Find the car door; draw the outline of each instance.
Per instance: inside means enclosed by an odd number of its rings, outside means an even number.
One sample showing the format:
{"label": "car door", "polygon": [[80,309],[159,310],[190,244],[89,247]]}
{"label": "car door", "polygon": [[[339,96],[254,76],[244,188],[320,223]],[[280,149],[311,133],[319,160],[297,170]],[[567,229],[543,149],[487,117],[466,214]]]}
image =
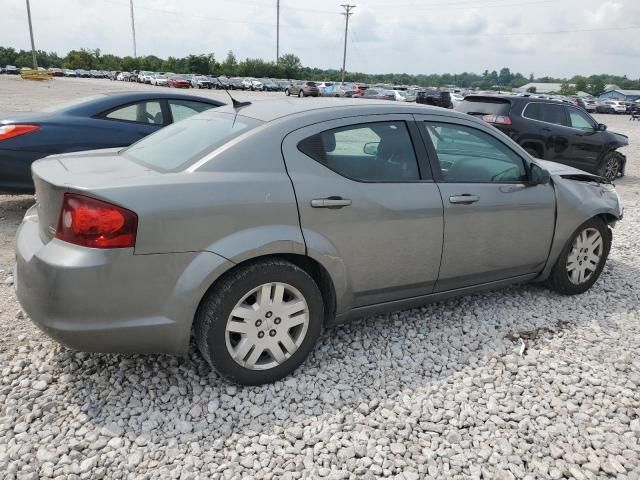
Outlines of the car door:
{"label": "car door", "polygon": [[503,141],[499,132],[465,120],[422,115],[417,117],[435,169],[433,173],[442,196],[444,207],[444,242],[441,268],[435,291],[439,292],[508,279],[515,279],[541,271],[546,262],[553,236],[555,220],[555,193],[551,184],[532,186],[528,185],[528,164],[517,151]]}
{"label": "car door", "polygon": [[597,168],[601,153],[606,143],[606,133],[599,130],[597,122],[587,113],[575,107],[566,107],[568,112],[570,125],[573,130],[573,134],[571,148],[571,159],[569,163],[573,166],[582,170],[593,171]]}
{"label": "car door", "polygon": [[351,308],[418,296],[431,293],[437,280],[442,250],[443,220],[442,199],[426,165],[426,153],[411,115],[376,115],[349,118],[318,123],[292,132],[283,140],[283,151],[287,169],[292,181],[297,199],[302,230],[310,257],[319,257],[344,272],[344,288],[347,293],[337,303],[344,306],[341,313]]}
{"label": "car door", "polygon": [[567,113],[565,108],[562,104],[556,103],[532,102],[525,106],[522,117],[533,121],[543,140],[544,146],[544,159],[554,161],[560,163],[569,164],[571,160],[571,141],[574,134],[573,129],[569,126]]}

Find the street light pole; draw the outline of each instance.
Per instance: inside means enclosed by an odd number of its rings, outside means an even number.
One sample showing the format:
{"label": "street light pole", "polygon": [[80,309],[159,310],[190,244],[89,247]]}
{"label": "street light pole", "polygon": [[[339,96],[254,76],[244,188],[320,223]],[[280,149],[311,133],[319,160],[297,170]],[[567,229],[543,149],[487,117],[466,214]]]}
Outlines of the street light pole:
{"label": "street light pole", "polygon": [[344,15],[346,20],[345,23],[344,49],[343,55],[342,78],[342,84],[344,84],[346,64],[347,42],[348,29],[349,21],[350,16],[354,14],[350,11],[356,7],[356,5],[343,4],[341,5],[345,10],[345,12],[341,14]]}
{"label": "street light pole", "polygon": [[276,56],[276,66],[279,62],[279,54],[280,34],[280,0],[277,0],[277,35]]}
{"label": "street light pole", "polygon": [[136,38],[135,29],[134,9],[133,4],[133,0],[130,0],[130,10],[131,22],[132,32],[133,46],[133,50],[134,58],[138,57],[137,56]]}
{"label": "street light pole", "polygon": [[27,10],[28,20],[30,35],[32,53],[34,70],[38,69],[36,52],[35,47],[33,31],[31,16],[29,0],[26,0],[26,4]]}

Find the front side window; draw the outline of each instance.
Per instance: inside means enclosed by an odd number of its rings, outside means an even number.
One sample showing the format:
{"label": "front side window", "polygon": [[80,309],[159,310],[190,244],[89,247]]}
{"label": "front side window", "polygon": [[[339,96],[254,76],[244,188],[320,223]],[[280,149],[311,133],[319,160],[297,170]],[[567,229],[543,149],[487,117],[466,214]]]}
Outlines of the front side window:
{"label": "front side window", "polygon": [[158,125],[164,125],[164,119],[161,106],[160,101],[146,101],[129,105],[113,110],[104,116],[108,119],[126,121],[145,124]]}
{"label": "front side window", "polygon": [[213,105],[196,101],[178,100],[169,100],[169,105],[174,122],[177,122],[202,112],[213,108]]}
{"label": "front side window", "polygon": [[587,115],[579,110],[572,108],[569,109],[571,125],[574,128],[584,130],[595,130],[596,126],[591,118]]}
{"label": "front side window", "polygon": [[301,141],[298,145],[299,150],[303,153],[341,175],[354,180],[369,182],[391,182],[418,181],[420,177],[417,161],[412,142],[405,121],[390,121],[353,125],[325,131]]}
{"label": "front side window", "polygon": [[425,126],[436,152],[442,178],[445,182],[460,183],[516,183],[525,181],[527,177],[524,162],[519,156],[495,137],[474,128],[458,125],[433,122],[425,122]]}
{"label": "front side window", "polygon": [[184,169],[202,158],[207,154],[248,130],[260,124],[260,121],[238,115],[209,112],[203,115],[193,116],[183,121],[170,125],[139,141],[121,152],[124,156],[144,165],[160,171],[178,171]]}

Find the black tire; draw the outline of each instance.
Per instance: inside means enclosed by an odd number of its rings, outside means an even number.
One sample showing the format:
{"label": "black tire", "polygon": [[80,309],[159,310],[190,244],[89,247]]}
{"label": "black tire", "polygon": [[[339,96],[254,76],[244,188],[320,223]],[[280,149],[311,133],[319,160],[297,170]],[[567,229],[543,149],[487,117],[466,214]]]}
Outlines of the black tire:
{"label": "black tire", "polygon": [[300,98],[303,98],[305,95],[303,91],[304,90],[300,90],[298,94],[299,99]]}
{"label": "black tire", "polygon": [[598,175],[602,176],[611,182],[615,181],[621,168],[621,164],[620,159],[618,153],[614,151],[615,152],[608,152],[603,159],[600,166],[598,170]]}
{"label": "black tire", "polygon": [[290,91],[289,89],[285,89],[284,93],[285,93],[286,96],[290,96]]}
{"label": "black tire", "polygon": [[[610,249],[611,243],[611,232],[606,224],[599,218],[592,218],[580,226],[569,239],[559,256],[546,282],[547,286],[551,289],[563,295],[574,295],[583,293],[590,289],[598,279],[606,263]],[[601,236],[603,241],[603,249],[600,261],[592,275],[583,284],[576,284],[571,281],[567,269],[567,261],[576,237],[588,228],[597,229]]]}
{"label": "black tire", "polygon": [[[321,293],[315,282],[309,274],[290,262],[279,259],[272,259],[248,264],[231,271],[220,279],[209,291],[201,303],[196,314],[194,334],[199,351],[209,364],[223,377],[229,381],[243,385],[259,385],[274,382],[292,373],[306,358],[313,349],[321,333],[324,315],[324,306]],[[282,363],[272,368],[264,370],[252,370],[239,365],[229,354],[226,344],[226,324],[231,312],[238,302],[251,290],[263,284],[272,282],[283,282],[295,287],[303,296],[307,303],[309,311],[309,325],[304,339],[293,355]]]}

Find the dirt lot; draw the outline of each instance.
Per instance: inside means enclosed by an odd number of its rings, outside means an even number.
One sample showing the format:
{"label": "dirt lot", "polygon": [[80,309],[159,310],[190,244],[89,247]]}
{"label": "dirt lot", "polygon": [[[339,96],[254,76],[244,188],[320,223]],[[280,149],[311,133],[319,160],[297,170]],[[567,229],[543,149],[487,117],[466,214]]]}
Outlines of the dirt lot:
{"label": "dirt lot", "polygon": [[[20,310],[11,285],[14,233],[26,209],[34,202],[30,196],[0,196],[0,364],[0,478],[181,478],[393,478],[404,479],[434,478],[549,479],[640,478],[640,239],[640,122],[629,122],[626,116],[598,116],[610,129],[630,136],[627,175],[616,184],[625,204],[625,219],[615,229],[611,256],[600,280],[589,293],[576,297],[560,297],[538,286],[519,286],[359,321],[326,332],[314,354],[295,375],[274,385],[243,389],[228,385],[210,372],[193,348],[187,358],[83,354],[60,347],[36,329]],[[119,89],[152,89],[156,87],[88,79],[62,79],[40,84],[0,76],[0,111],[33,110],[97,92]],[[238,98],[264,98],[275,94],[238,93]],[[520,337],[527,343],[526,355],[518,355]],[[224,92],[196,92],[224,100]]]}

